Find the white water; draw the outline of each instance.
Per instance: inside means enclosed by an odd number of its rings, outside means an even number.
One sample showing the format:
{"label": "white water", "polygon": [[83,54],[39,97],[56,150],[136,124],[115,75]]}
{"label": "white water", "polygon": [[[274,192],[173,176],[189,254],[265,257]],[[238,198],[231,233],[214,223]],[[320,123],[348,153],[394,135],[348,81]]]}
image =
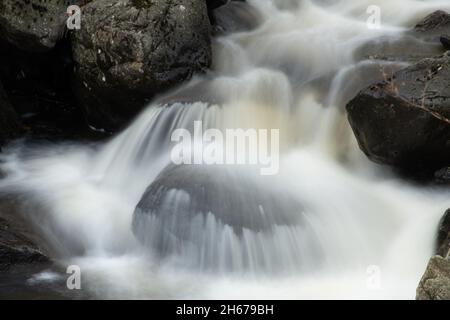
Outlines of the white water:
{"label": "white water", "polygon": [[[411,299],[432,250],[437,223],[446,208],[450,207],[449,192],[413,186],[393,176],[388,170],[370,163],[359,150],[345,116],[343,92],[350,88],[351,93],[361,85],[354,74],[379,68],[374,62],[354,60],[353,54],[360,45],[382,35],[397,35],[437,8],[450,10],[449,1],[377,0],[305,1],[249,0],[261,12],[263,22],[259,29],[218,39],[215,44],[213,80],[194,79],[193,84],[200,84],[211,95],[224,102],[222,107],[199,103],[174,105],[169,108],[148,107],[129,128],[106,144],[93,146],[68,145],[13,148],[3,155],[2,169],[9,175],[1,183],[2,189],[21,195],[28,218],[34,221],[54,247],[62,265],[79,264],[82,271],[83,289],[100,298],[404,298]],[[196,253],[186,252],[169,259],[155,257],[135,239],[131,228],[133,211],[146,188],[169,162],[170,134],[174,128],[190,127],[201,118],[209,127],[280,128],[282,152],[279,175],[255,181],[275,196],[288,194],[304,204],[304,208],[292,208],[291,214],[303,214],[308,222],[298,227],[281,227],[279,231],[256,240],[251,251],[265,267],[261,269],[235,266],[227,271],[217,267],[208,273],[192,264]],[[373,4],[381,6],[383,29],[375,31],[367,28],[366,8]],[[368,286],[370,265],[380,269],[380,289]],[[239,237],[231,235],[232,253],[242,250]],[[199,233],[211,231],[207,226]]]}

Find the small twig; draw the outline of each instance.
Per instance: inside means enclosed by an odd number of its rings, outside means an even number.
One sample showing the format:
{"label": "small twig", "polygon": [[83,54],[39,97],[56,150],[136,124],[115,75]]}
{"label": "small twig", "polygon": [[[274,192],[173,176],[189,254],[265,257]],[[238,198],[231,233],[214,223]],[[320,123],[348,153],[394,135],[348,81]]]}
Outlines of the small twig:
{"label": "small twig", "polygon": [[400,95],[398,87],[392,77],[394,76],[388,77],[385,71],[383,66],[381,66],[381,71],[384,79],[388,86],[388,90],[393,93],[394,97],[398,98],[407,104],[411,106],[422,110],[428,113],[439,120],[450,124],[450,120],[439,113],[425,106],[426,93],[427,93],[429,85],[430,85],[430,81],[436,73],[434,73],[430,70],[428,70],[428,75],[427,79],[428,79],[425,83],[424,90],[423,88],[421,99],[421,105],[417,104],[405,98]]}

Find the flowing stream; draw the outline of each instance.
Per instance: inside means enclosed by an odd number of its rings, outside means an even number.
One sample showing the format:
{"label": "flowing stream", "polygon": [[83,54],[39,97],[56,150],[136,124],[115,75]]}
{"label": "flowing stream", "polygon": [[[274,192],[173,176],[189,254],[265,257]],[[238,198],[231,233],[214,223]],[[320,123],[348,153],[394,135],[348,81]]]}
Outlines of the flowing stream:
{"label": "flowing stream", "polygon": [[[162,99],[178,102],[161,107],[161,103],[150,104],[126,130],[106,143],[90,145],[70,144],[14,144],[2,154],[1,168],[7,175],[0,183],[2,191],[20,196],[25,216],[32,221],[50,244],[60,265],[79,265],[82,272],[82,288],[95,298],[224,298],[343,299],[414,298],[418,282],[432,253],[437,223],[450,204],[449,191],[413,185],[397,177],[387,168],[372,164],[360,151],[346,118],[344,104],[363,87],[382,76],[379,69],[396,70],[407,63],[366,60],[357,54],[363,44],[382,37],[397,38],[426,15],[438,9],[450,10],[449,1],[387,0],[247,0],[259,14],[258,27],[251,31],[241,32],[218,38],[214,42],[214,65],[211,74],[197,78]],[[230,166],[215,188],[239,204],[230,215],[244,215],[252,207],[262,208],[260,198],[268,199],[273,209],[299,222],[273,226],[270,233],[246,229],[239,233],[213,219],[186,223],[191,233],[187,241],[175,242],[175,250],[168,255],[158,255],[148,249],[165,235],[157,220],[133,221],[133,211],[147,188],[170,162],[171,132],[177,128],[192,128],[195,120],[202,120],[205,126],[212,128],[263,128],[280,130],[280,170],[276,176],[261,176],[245,166]],[[376,31],[367,27],[367,9],[371,4],[381,7],[382,28]],[[183,208],[183,186],[168,198],[171,205]],[[221,169],[211,168],[209,178],[222,177]],[[36,281],[51,281],[52,277],[40,276]],[[196,245],[205,246],[202,254]],[[211,208],[213,214],[223,208]],[[133,233],[133,223],[138,224]]]}

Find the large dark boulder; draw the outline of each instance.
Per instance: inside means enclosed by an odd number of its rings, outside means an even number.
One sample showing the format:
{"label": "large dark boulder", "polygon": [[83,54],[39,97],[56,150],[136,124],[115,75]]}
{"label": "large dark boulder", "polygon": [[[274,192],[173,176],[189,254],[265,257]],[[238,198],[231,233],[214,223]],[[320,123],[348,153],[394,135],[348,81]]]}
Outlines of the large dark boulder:
{"label": "large dark boulder", "polygon": [[450,85],[450,54],[446,54],[440,57],[425,59],[409,67],[394,73],[393,77],[364,89],[352,100],[347,104],[348,118],[362,151],[375,162],[392,165],[407,169],[426,169],[434,171],[446,166],[450,161]]}
{"label": "large dark boulder", "polygon": [[19,48],[31,51],[45,51],[54,47],[57,41],[63,37],[67,16],[66,10],[69,5],[78,3],[80,1],[54,0],[49,0],[45,1],[39,0],[2,0],[0,3],[0,35],[5,39]]}
{"label": "large dark boulder", "polygon": [[141,110],[152,97],[169,89],[192,77],[195,73],[202,72],[209,67],[211,60],[210,27],[205,0],[178,0],[174,1],[158,0],[149,1],[145,0],[97,0],[82,7],[82,29],[73,33],[72,44],[76,70],[78,96],[82,99],[88,120],[93,126],[113,131],[121,127]]}
{"label": "large dark boulder", "polygon": [[444,258],[439,256],[435,256],[430,259],[427,268],[421,280],[417,289],[416,296],[416,300],[450,300],[450,260]]}
{"label": "large dark boulder", "polygon": [[446,257],[450,252],[450,209],[446,211],[446,212],[440,221],[438,231],[437,243],[437,247],[436,254],[441,255],[439,256]]}
{"label": "large dark boulder", "polygon": [[[138,240],[156,254],[163,257],[170,257],[174,255],[187,255],[185,262],[188,265],[210,270],[230,270],[252,268],[256,262],[261,269],[267,269],[273,262],[264,260],[270,255],[274,258],[280,258],[279,263],[293,258],[294,251],[299,249],[294,241],[288,241],[292,235],[290,227],[296,227],[302,219],[303,207],[298,200],[286,193],[280,192],[276,194],[266,185],[274,186],[272,181],[263,181],[243,170],[229,168],[224,166],[192,165],[168,166],[146,190],[135,210],[133,218],[133,231]],[[282,251],[274,252],[268,247],[274,245],[280,235],[276,235],[275,227],[285,227],[284,233],[286,242]],[[229,251],[229,245],[234,246],[234,252]],[[280,270],[287,266],[279,265]]]}

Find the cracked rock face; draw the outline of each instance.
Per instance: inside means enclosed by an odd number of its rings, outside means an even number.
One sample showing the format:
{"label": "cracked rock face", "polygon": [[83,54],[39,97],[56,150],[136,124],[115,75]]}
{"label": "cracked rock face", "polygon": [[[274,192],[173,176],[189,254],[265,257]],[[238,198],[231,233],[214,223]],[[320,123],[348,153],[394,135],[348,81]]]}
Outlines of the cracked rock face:
{"label": "cracked rock face", "polygon": [[450,300],[450,261],[443,258],[439,256],[435,256],[430,259],[425,273],[422,278],[417,289],[416,300]]}
{"label": "cracked rock face", "polygon": [[138,113],[153,96],[173,87],[190,78],[196,73],[204,71],[210,65],[211,59],[210,27],[205,0],[98,0],[87,4],[82,9],[81,30],[73,32],[72,45],[75,63],[79,95],[83,100],[87,117],[91,125],[109,130],[116,130]]}
{"label": "cracked rock face", "polygon": [[447,165],[450,161],[450,85],[450,56],[448,53],[440,57],[423,60],[409,67],[394,73],[393,77],[364,89],[352,100],[347,104],[348,118],[362,151],[372,160],[380,163],[392,165],[406,169],[424,168],[437,170]]}
{"label": "cracked rock face", "polygon": [[45,51],[53,48],[58,40],[62,38],[67,17],[66,11],[68,6],[78,2],[71,0],[48,0],[44,1],[40,0],[0,0],[0,34],[9,42],[21,49],[29,51]]}

